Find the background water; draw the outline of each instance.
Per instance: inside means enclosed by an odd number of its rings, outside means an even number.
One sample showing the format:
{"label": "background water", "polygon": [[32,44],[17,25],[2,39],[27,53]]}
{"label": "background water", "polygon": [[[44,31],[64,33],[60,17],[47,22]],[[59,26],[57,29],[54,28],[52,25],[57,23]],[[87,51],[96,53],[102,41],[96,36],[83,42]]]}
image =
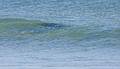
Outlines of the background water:
{"label": "background water", "polygon": [[3,69],[36,69],[41,69],[39,68],[46,69],[119,69],[120,67],[120,13],[120,0],[18,0],[0,0],[0,68]]}

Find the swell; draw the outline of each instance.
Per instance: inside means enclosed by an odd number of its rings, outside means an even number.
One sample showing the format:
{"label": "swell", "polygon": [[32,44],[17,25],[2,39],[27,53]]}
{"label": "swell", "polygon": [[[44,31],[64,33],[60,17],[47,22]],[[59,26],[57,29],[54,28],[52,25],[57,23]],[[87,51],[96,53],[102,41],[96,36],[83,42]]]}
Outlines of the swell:
{"label": "swell", "polygon": [[103,27],[94,26],[93,24],[93,27],[89,26],[67,26],[62,24],[48,23],[43,22],[36,20],[32,20],[20,19],[16,19],[9,18],[5,19],[0,19],[0,38],[8,38],[6,39],[10,38],[14,39],[15,38],[23,38],[25,37],[37,39],[56,39],[60,38],[64,39],[77,40],[95,40],[105,38],[113,38],[119,40],[120,34],[120,28],[108,29],[104,30],[104,29],[101,28]]}

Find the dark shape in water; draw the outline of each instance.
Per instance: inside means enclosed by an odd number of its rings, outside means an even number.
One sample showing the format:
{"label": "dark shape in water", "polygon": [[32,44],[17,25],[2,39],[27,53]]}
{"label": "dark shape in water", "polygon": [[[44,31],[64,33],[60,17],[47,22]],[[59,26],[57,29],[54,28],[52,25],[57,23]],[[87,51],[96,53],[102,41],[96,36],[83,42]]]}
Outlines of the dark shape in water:
{"label": "dark shape in water", "polygon": [[65,25],[52,23],[42,23],[41,26],[52,28],[56,28],[57,29],[65,27]]}

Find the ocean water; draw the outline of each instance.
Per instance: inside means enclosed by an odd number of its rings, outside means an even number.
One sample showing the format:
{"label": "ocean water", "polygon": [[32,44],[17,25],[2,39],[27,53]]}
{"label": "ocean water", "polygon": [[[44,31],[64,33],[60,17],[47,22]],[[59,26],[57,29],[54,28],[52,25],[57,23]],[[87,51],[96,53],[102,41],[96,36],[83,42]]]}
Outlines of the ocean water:
{"label": "ocean water", "polygon": [[120,18],[120,0],[0,0],[0,69],[120,69]]}

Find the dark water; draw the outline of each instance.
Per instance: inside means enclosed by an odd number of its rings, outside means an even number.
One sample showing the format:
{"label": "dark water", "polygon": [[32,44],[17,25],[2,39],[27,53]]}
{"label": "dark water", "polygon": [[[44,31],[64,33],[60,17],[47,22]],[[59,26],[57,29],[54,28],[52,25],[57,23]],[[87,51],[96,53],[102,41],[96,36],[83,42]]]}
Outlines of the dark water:
{"label": "dark water", "polygon": [[33,69],[119,69],[120,67],[120,18],[119,20],[120,14],[119,15],[120,10],[120,6],[119,8],[120,1],[118,0],[48,0],[35,0],[37,1],[31,0],[0,0],[0,69]]}

